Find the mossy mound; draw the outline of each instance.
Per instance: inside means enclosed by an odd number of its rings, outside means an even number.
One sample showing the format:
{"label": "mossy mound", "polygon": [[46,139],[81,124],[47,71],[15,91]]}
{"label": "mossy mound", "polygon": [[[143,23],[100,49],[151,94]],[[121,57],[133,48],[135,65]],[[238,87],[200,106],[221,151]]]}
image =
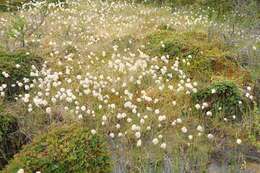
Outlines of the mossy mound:
{"label": "mossy mound", "polygon": [[26,143],[25,137],[26,136],[19,131],[19,127],[17,121],[17,119],[10,115],[3,112],[0,107],[0,110],[0,156],[0,169],[1,169],[7,164],[9,159],[11,159],[13,155],[17,153],[20,149],[22,145]]}
{"label": "mossy mound", "polygon": [[[11,98],[15,95],[20,93],[20,92],[24,91],[24,87],[19,87],[16,82],[20,82],[24,83],[24,79],[31,79],[31,78],[30,74],[32,65],[39,68],[42,62],[41,58],[34,56],[34,55],[23,52],[12,53],[4,52],[0,52],[0,87],[2,84],[6,84],[7,86],[5,89],[6,94],[7,98]],[[3,73],[7,73],[8,77],[3,75]]]}
{"label": "mossy mound", "polygon": [[250,103],[242,94],[238,87],[233,82],[229,81],[217,81],[219,82],[215,82],[204,89],[202,89],[192,95],[194,103],[200,103],[207,102],[209,105],[209,107],[203,111],[207,111],[208,109],[212,110],[214,114],[221,114],[221,112],[225,112],[224,113],[225,118],[233,119],[232,116],[235,115],[238,120],[241,120],[243,115],[245,115],[250,112]]}
{"label": "mossy mound", "polygon": [[22,151],[18,153],[3,172],[4,173],[17,172],[20,168],[24,169],[26,173],[33,173],[39,171],[46,173],[64,173],[75,172],[79,173],[83,172],[96,173],[106,173],[110,171],[110,162],[108,152],[104,140],[101,136],[97,135],[91,135],[88,129],[79,125],[75,123],[76,124],[57,126],[52,128],[46,133],[35,138],[32,143],[24,147]]}
{"label": "mossy mound", "polygon": [[250,75],[245,69],[241,68],[237,62],[237,56],[233,52],[231,48],[224,45],[222,41],[218,38],[213,38],[210,42],[207,34],[202,32],[179,32],[169,29],[163,29],[163,28],[147,37],[145,41],[148,43],[144,51],[148,54],[152,56],[156,56],[169,55],[171,60],[179,57],[181,61],[183,59],[188,60],[190,64],[189,66],[183,66],[182,70],[183,69],[188,73],[191,78],[202,81],[210,82],[213,76],[225,76],[229,79],[237,79],[239,83],[246,83],[249,79]]}

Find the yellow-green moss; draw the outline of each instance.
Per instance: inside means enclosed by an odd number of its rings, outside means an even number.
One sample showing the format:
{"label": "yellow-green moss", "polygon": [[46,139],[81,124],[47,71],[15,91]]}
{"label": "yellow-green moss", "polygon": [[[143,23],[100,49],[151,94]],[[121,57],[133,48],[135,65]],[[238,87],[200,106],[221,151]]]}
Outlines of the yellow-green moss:
{"label": "yellow-green moss", "polygon": [[160,29],[146,38],[147,45],[144,51],[148,54],[152,56],[156,56],[169,55],[171,60],[179,57],[181,61],[183,58],[187,58],[191,54],[192,58],[189,66],[183,66],[184,71],[188,73],[192,79],[208,82],[212,81],[211,80],[212,76],[226,76],[230,79],[240,77],[239,83],[244,83],[248,81],[249,73],[238,65],[237,60],[237,56],[233,52],[231,48],[226,46],[222,42],[219,38],[213,38],[210,42],[207,34],[202,32],[175,32],[174,30],[164,29]]}
{"label": "yellow-green moss", "polygon": [[68,125],[56,126],[52,128],[46,133],[35,138],[32,143],[24,147],[22,151],[18,153],[3,172],[4,173],[8,173],[17,172],[20,168],[24,169],[26,173],[33,173],[39,171],[46,173],[58,173],[75,172],[79,173],[83,172],[96,173],[106,173],[110,171],[110,162],[108,152],[104,140],[101,136],[97,135],[90,135],[88,128],[83,127],[79,124],[75,123],[75,124]]}

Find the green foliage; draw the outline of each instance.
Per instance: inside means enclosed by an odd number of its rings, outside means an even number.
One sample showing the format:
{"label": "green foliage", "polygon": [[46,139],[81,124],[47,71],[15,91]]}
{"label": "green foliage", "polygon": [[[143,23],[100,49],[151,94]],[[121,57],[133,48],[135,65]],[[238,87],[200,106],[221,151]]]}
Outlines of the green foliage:
{"label": "green foliage", "polygon": [[18,169],[22,168],[28,173],[33,173],[39,171],[46,173],[55,173],[78,172],[76,173],[84,172],[107,173],[110,169],[110,163],[106,145],[103,138],[98,135],[91,135],[88,129],[77,124],[58,126],[51,129],[46,133],[35,138],[32,143],[24,147],[24,149],[19,153],[14,158],[3,172],[9,173],[12,172],[17,172]]}
{"label": "green foliage", "polygon": [[[183,46],[181,42],[179,42],[175,39],[174,32],[170,32],[166,30],[161,30],[151,35],[147,38],[148,44],[146,47],[146,52],[151,55],[156,56],[169,55],[173,56],[178,55],[181,53],[181,49]],[[162,45],[163,44],[166,46],[162,47]]]}
{"label": "green foliage", "polygon": [[[22,7],[23,5],[24,4],[31,1],[32,0],[0,0],[0,11],[5,11],[3,12],[12,11],[16,11]],[[66,0],[46,0],[47,4],[52,3],[56,4],[61,3],[65,3],[66,5]],[[42,0],[36,0],[39,1],[44,1]]]}
{"label": "green foliage", "polygon": [[8,34],[9,38],[13,38],[19,41],[20,42],[22,47],[25,47],[25,35],[26,22],[25,18],[16,16],[12,21],[10,26],[7,32],[7,36]]}
{"label": "green foliage", "polygon": [[[34,65],[37,67],[40,67],[41,62],[40,58],[30,54],[23,52],[10,53],[8,52],[0,52],[0,85],[2,84],[6,84],[7,86],[7,94],[10,98],[16,94],[24,90],[20,88],[16,85],[16,87],[12,87],[11,85],[16,83],[18,81],[23,82],[23,78],[31,79],[30,74],[31,70],[31,66]],[[5,78],[1,73],[5,72],[9,74],[9,78]],[[15,67],[19,63],[20,67],[20,68]]]}
{"label": "green foliage", "polygon": [[52,3],[56,4],[61,3],[66,3],[66,0],[47,0],[48,3]]}
{"label": "green foliage", "polygon": [[226,61],[227,68],[231,68],[231,62],[225,57],[232,56],[228,49],[229,48],[224,47],[222,43],[218,40],[214,40],[213,42],[208,42],[207,36],[205,33],[195,32],[186,32],[182,33],[167,29],[162,29],[155,33],[148,36],[147,41],[150,43],[146,45],[145,52],[150,55],[155,56],[169,55],[170,59],[174,59],[178,56],[181,62],[183,58],[184,59],[191,64],[188,66],[183,65],[183,69],[194,79],[204,81],[209,81],[213,74],[214,70],[220,70],[214,68],[214,64],[215,60],[221,61],[222,62]]}
{"label": "green foliage", "polygon": [[3,112],[3,111],[0,107],[0,169],[4,167],[5,164],[7,164],[8,160],[12,158],[12,157],[21,147],[26,141],[25,140],[25,136],[20,132],[19,131],[18,122],[17,124],[17,119],[10,115]]}
{"label": "green foliage", "polygon": [[0,0],[0,11],[6,11],[4,12],[9,11],[15,11],[22,7],[22,5],[26,2],[28,2],[28,0]]}
{"label": "green foliage", "polygon": [[[246,115],[250,110],[250,105],[248,101],[243,97],[239,89],[233,82],[229,81],[220,81],[212,84],[206,88],[199,91],[198,92],[193,94],[192,96],[195,103],[201,103],[205,102],[209,103],[209,108],[207,109],[213,110],[214,113],[220,112],[218,111],[224,112],[224,116],[227,118],[232,118],[233,115],[236,115],[237,118],[241,120],[243,115]],[[211,91],[215,90],[215,92]]]}
{"label": "green foliage", "polygon": [[8,32],[8,36],[13,37],[11,38],[16,38],[20,36],[18,35],[21,35],[24,31],[26,23],[25,18],[19,17],[17,16],[12,22],[11,26]]}
{"label": "green foliage", "polygon": [[0,143],[2,143],[6,134],[8,134],[10,130],[10,125],[14,123],[15,121],[16,120],[12,117],[8,115],[3,115],[1,109],[0,111]]}
{"label": "green foliage", "polygon": [[209,83],[213,78],[218,77],[224,76],[227,80],[234,80],[235,78],[237,84],[243,84],[250,80],[249,77],[249,73],[238,65],[236,58],[238,56],[234,52],[231,47],[227,47],[224,43],[218,36],[214,37],[210,42],[208,39],[208,35],[203,32],[197,32],[193,31],[187,32],[178,32],[168,28],[165,27],[150,35],[146,38],[147,44],[144,50],[145,53],[151,56],[156,56],[169,55],[169,60],[173,63],[177,56],[181,62],[184,60],[190,64],[188,66],[187,63],[180,63],[181,68],[183,69],[185,73],[189,75],[192,79],[201,81],[203,83]]}

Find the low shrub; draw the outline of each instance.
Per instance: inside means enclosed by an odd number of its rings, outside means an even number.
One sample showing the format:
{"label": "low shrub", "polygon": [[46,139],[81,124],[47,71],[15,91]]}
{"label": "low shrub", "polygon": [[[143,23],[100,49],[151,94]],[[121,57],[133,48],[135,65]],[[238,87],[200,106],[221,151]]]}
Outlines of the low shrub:
{"label": "low shrub", "polygon": [[200,90],[192,95],[193,101],[196,103],[200,103],[207,102],[210,106],[205,110],[206,112],[208,108],[209,109],[213,111],[213,113],[222,112],[224,113],[225,118],[230,118],[231,120],[233,115],[236,115],[237,119],[241,120],[243,115],[247,114],[250,110],[250,102],[245,99],[237,86],[233,82],[229,81],[220,81],[212,84],[206,88]]}
{"label": "low shrub", "polygon": [[17,172],[20,168],[24,169],[26,173],[33,173],[39,171],[46,173],[59,173],[74,172],[105,173],[109,172],[110,168],[110,162],[108,152],[104,140],[101,136],[97,135],[91,135],[88,129],[80,126],[80,125],[75,123],[75,124],[52,127],[48,132],[35,138],[32,143],[24,147],[22,151],[18,153],[3,172],[4,173]]}

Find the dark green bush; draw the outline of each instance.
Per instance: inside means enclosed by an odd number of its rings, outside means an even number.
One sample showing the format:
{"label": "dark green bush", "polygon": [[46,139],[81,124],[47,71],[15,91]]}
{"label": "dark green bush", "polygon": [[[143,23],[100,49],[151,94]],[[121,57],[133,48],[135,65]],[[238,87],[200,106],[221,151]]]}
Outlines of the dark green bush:
{"label": "dark green bush", "polygon": [[[26,78],[31,79],[30,74],[31,70],[31,66],[34,65],[39,68],[41,63],[41,58],[35,56],[31,54],[27,54],[24,52],[11,53],[5,52],[0,52],[0,87],[2,83],[3,84],[7,84],[7,89],[6,94],[7,92],[7,98],[11,98],[16,94],[20,93],[23,89],[17,86],[13,87],[10,85],[14,84],[18,81],[23,82],[23,79]],[[2,72],[5,72],[9,74],[9,78],[5,78],[2,74]],[[20,68],[15,67],[18,63],[20,66]]]}
{"label": "dark green bush", "polygon": [[0,170],[7,164],[9,159],[11,159],[14,154],[18,152],[22,145],[26,142],[25,137],[19,130],[19,125],[18,127],[17,119],[10,115],[3,112],[0,107]]}
{"label": "dark green bush", "polygon": [[[222,112],[224,112],[224,116],[227,118],[232,118],[233,115],[236,115],[237,119],[241,120],[243,115],[247,115],[248,112],[249,114],[250,108],[250,104],[248,100],[243,97],[239,89],[233,82],[229,81],[219,81],[221,82],[216,82],[207,87],[207,88],[200,90],[192,95],[193,101],[196,103],[201,103],[205,102],[209,103],[209,109],[214,111],[213,112],[213,113]],[[212,92],[213,88],[217,92],[213,93]],[[221,107],[221,110],[218,109]]]}
{"label": "dark green bush", "polygon": [[108,152],[104,140],[101,136],[97,135],[91,135],[88,129],[77,124],[73,124],[71,125],[67,125],[57,126],[52,128],[46,133],[35,138],[32,143],[24,147],[22,151],[18,153],[3,172],[4,173],[8,173],[17,172],[20,168],[24,169],[26,173],[33,173],[37,171],[40,171],[44,173],[73,173],[71,172],[80,173],[86,173],[84,172],[93,173],[106,173],[110,171],[110,162]]}

